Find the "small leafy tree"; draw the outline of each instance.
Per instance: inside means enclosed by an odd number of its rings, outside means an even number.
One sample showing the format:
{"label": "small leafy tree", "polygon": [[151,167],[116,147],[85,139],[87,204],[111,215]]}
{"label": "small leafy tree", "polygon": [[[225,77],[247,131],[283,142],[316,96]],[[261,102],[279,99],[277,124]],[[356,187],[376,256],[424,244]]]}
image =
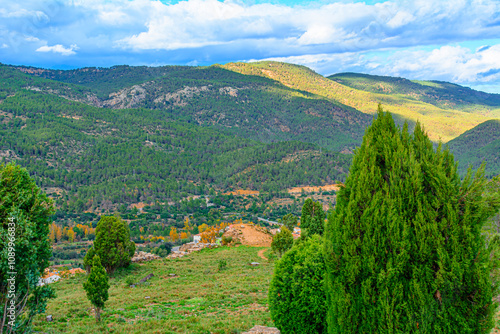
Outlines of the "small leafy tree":
{"label": "small leafy tree", "polygon": [[283,217],[281,221],[283,224],[285,226],[291,231],[293,232],[295,226],[296,228],[298,221],[298,220],[296,216],[290,213],[284,216]]}
{"label": "small leafy tree", "polygon": [[30,332],[33,316],[45,312],[47,299],[55,297],[55,293],[48,285],[38,286],[39,280],[48,266],[52,251],[49,236],[49,228],[54,210],[52,201],[41,190],[30,176],[27,170],[13,163],[0,166],[0,325],[0,333],[21,332]]}
{"label": "small leafy tree", "polygon": [[323,210],[322,206],[320,202],[314,202],[312,199],[308,198],[304,203],[302,210],[301,217],[301,228],[305,230],[306,234],[310,236],[314,234],[323,235],[324,231],[325,220],[326,216]]}
{"label": "small leafy tree", "polygon": [[483,223],[493,211],[483,196],[485,183],[481,170],[473,177],[470,172],[461,182],[453,155],[439,146],[436,151],[418,122],[412,135],[406,126],[401,130],[397,128],[391,116],[379,107],[378,117],[366,131],[361,147],[356,150],[345,185],[338,193],[336,209],[327,222],[325,243],[327,271],[327,293],[329,298],[328,333],[488,333],[493,325],[493,313],[497,304],[492,300],[496,289],[491,277],[496,265],[494,249],[487,249],[481,231]]}
{"label": "small leafy tree", "polygon": [[124,221],[117,217],[113,216],[102,216],[96,228],[96,236],[93,247],[89,249],[84,259],[84,264],[88,273],[94,256],[95,254],[99,255],[102,265],[105,267],[108,274],[112,275],[117,268],[124,267],[130,265],[131,259],[135,253],[136,248],[135,243],[130,240],[130,231],[128,226]]}
{"label": "small leafy tree", "polygon": [[108,300],[109,280],[108,276],[104,267],[102,266],[100,258],[98,255],[94,255],[91,268],[86,282],[84,282],[83,286],[89,300],[94,307],[96,320],[98,323],[100,320],[100,314],[104,306],[106,301]]}
{"label": "small leafy tree", "polygon": [[328,307],[324,285],[326,267],[324,262],[323,249],[323,244],[320,236],[314,234],[311,238],[299,240],[276,264],[269,290],[269,306],[274,323],[283,334],[292,333],[300,334],[319,333],[326,333],[326,316]]}
{"label": "small leafy tree", "polygon": [[282,225],[280,232],[273,236],[273,239],[271,244],[271,248],[274,252],[278,254],[279,257],[292,247],[293,243],[293,237],[292,233],[287,227],[283,226]]}

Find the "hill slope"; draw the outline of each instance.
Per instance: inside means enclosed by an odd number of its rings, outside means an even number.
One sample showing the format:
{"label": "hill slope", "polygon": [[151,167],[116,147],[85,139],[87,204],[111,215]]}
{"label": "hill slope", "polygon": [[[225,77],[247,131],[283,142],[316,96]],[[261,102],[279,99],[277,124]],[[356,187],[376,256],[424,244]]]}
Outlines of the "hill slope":
{"label": "hill slope", "polygon": [[459,171],[464,174],[470,164],[474,170],[480,166],[482,162],[486,162],[486,176],[491,177],[500,174],[500,120],[490,120],[479,125],[456,138],[448,143],[450,150],[454,153],[455,159],[459,161]]}
{"label": "hill slope", "polygon": [[[273,62],[258,62],[254,63],[231,63],[224,65],[225,68],[250,75],[258,75],[274,79],[291,88],[308,92],[354,108],[368,114],[376,113],[378,103],[382,103],[385,109],[391,112],[401,124],[405,120],[412,122],[420,121],[428,132],[430,138],[435,141],[441,140],[446,142],[456,137],[465,131],[489,119],[500,117],[500,107],[495,101],[491,107],[480,98],[482,104],[471,109],[464,109],[460,106],[445,109],[424,101],[413,98],[396,94],[375,92],[373,88],[362,90],[363,84],[353,84],[353,80],[344,80],[340,83],[337,78],[328,79],[305,67],[283,63]],[[496,95],[483,93],[487,96]]]}
{"label": "hill slope", "polygon": [[[241,137],[267,142],[295,140],[318,144],[323,147],[333,150],[351,150],[360,143],[364,129],[371,122],[371,117],[345,105],[302,91],[289,88],[274,80],[259,76],[245,75],[216,66],[206,67],[184,67],[172,66],[153,68],[120,66],[107,69],[90,68],[68,71],[61,71],[16,67],[15,70],[61,82],[72,84],[87,90],[80,98],[69,97],[75,100],[96,106],[116,109],[133,108],[145,108],[164,111],[166,117],[205,126],[213,127]],[[41,91],[50,93],[55,90],[42,89]]]}

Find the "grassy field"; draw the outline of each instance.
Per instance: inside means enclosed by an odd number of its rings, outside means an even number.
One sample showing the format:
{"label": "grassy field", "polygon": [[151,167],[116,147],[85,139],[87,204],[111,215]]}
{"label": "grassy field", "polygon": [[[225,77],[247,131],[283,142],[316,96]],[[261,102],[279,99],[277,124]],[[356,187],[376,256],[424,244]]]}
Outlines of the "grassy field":
{"label": "grassy field", "polygon": [[[49,302],[46,313],[38,317],[34,323],[34,330],[46,333],[92,333],[97,332],[126,333],[240,333],[256,325],[273,326],[267,303],[268,286],[272,276],[274,263],[260,258],[257,253],[264,248],[241,246],[203,250],[179,259],[167,259],[154,261],[143,264],[133,264],[130,268],[118,272],[110,281],[109,299],[104,310],[100,325],[96,323],[82,286],[85,274],[52,284],[58,297]],[[155,275],[149,281],[134,288],[127,287],[129,281],[137,282],[151,273]],[[219,270],[219,263],[223,259],[227,264],[225,269]],[[54,322],[45,322],[46,315],[53,315]],[[259,266],[250,266],[249,262],[260,262]],[[269,249],[264,252],[268,258]],[[168,274],[177,274],[173,278]]]}

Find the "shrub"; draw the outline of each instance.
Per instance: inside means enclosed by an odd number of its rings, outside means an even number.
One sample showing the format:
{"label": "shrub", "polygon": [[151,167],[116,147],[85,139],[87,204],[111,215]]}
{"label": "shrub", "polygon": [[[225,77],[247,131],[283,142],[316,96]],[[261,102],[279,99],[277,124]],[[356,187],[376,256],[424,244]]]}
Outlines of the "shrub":
{"label": "shrub", "polygon": [[218,271],[222,271],[222,270],[226,269],[227,265],[227,261],[225,260],[219,260],[218,265]]}
{"label": "shrub", "polygon": [[327,271],[327,293],[329,297],[328,329],[330,333],[488,333],[493,325],[493,313],[497,304],[491,300],[495,291],[490,276],[495,266],[490,259],[492,249],[486,249],[481,229],[488,215],[483,197],[484,181],[481,170],[472,178],[471,173],[461,182],[452,154],[438,146],[436,151],[418,122],[412,136],[405,125],[402,131],[396,127],[390,113],[383,113],[380,107],[377,118],[365,134],[361,147],[356,151],[345,186],[338,192],[337,207],[327,222],[325,243]]}
{"label": "shrub", "polygon": [[289,230],[284,226],[282,226],[280,232],[273,236],[272,242],[271,245],[271,249],[281,257],[286,251],[292,247],[293,243],[293,236],[290,230]]}
{"label": "shrub", "polygon": [[325,266],[321,239],[317,234],[309,238],[298,242],[277,261],[269,290],[269,306],[274,323],[283,334],[292,333],[300,334],[321,333],[326,333],[326,321],[327,305],[324,284]]}

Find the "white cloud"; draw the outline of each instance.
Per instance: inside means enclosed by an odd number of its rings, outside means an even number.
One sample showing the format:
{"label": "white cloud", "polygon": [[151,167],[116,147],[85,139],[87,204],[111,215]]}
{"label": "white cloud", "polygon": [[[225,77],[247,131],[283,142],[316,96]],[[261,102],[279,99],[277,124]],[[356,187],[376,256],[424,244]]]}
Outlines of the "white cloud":
{"label": "white cloud", "polygon": [[76,54],[77,53],[73,50],[77,50],[79,49],[77,45],[75,44],[71,45],[69,48],[65,48],[62,44],[58,44],[51,46],[47,46],[47,45],[39,47],[36,51],[37,52],[50,52],[59,53],[64,56],[67,56]]}
{"label": "white cloud", "polygon": [[3,43],[1,47],[2,48],[9,48],[9,46],[7,44]]}

